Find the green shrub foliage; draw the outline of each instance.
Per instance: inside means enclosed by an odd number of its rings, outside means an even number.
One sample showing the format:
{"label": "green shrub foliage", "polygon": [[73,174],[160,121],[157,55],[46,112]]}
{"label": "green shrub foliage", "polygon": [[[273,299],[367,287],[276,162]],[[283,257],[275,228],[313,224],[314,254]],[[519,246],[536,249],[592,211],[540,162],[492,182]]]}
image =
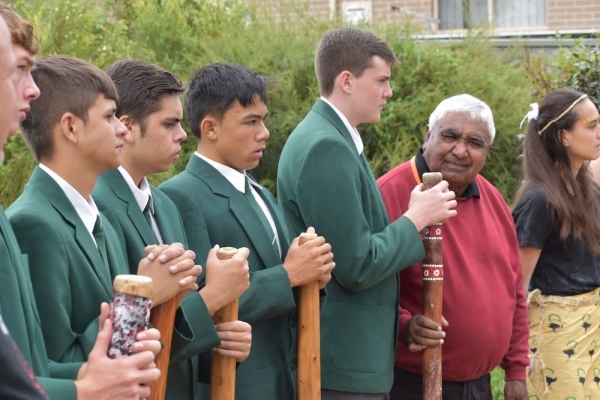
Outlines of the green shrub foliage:
{"label": "green shrub foliage", "polygon": [[[32,22],[42,43],[41,55],[68,54],[89,61],[102,68],[121,58],[142,58],[179,74],[184,82],[197,68],[213,62],[224,61],[247,65],[270,78],[268,127],[271,134],[264,159],[253,173],[264,185],[275,191],[278,158],[287,137],[319,96],[313,65],[314,50],[324,30],[341,25],[340,21],[321,21],[307,15],[305,4],[296,2],[278,10],[276,18],[254,9],[245,1],[143,0],[17,0],[10,2],[22,16]],[[366,152],[377,177],[411,157],[422,143],[424,130],[429,115],[441,100],[454,94],[470,93],[487,102],[493,110],[497,129],[497,136],[483,173],[507,198],[512,195],[520,178],[519,165],[518,125],[532,98],[532,81],[523,61],[525,52],[520,48],[497,50],[482,35],[474,34],[463,40],[443,44],[410,38],[415,31],[411,27],[385,23],[365,28],[374,30],[391,45],[402,63],[393,71],[392,86],[395,96],[388,101],[379,124],[358,126],[366,146]],[[19,134],[8,142],[6,165],[0,171],[2,182],[0,202],[6,207],[20,194],[34,163]],[[185,142],[183,155],[170,171],[151,177],[151,182],[157,184],[182,170],[196,146],[195,138],[190,134]]]}

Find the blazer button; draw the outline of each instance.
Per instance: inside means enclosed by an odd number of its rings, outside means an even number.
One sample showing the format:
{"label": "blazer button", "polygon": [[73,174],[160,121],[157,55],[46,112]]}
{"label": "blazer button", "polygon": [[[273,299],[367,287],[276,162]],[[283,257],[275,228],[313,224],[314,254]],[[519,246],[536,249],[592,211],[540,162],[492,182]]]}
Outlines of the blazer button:
{"label": "blazer button", "polygon": [[296,370],[297,366],[295,362],[291,362],[290,365],[290,369],[292,370]]}

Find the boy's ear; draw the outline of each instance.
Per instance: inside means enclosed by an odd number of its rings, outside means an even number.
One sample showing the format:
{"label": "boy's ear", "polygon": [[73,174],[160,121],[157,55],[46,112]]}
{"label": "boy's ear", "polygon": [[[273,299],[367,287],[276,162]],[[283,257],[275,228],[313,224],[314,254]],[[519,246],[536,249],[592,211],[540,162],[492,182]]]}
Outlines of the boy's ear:
{"label": "boy's ear", "polygon": [[210,140],[216,140],[218,136],[220,125],[219,121],[215,118],[209,115],[204,118],[200,123],[200,129],[201,137],[206,137]]}
{"label": "boy's ear", "polygon": [[122,115],[119,119],[122,124],[126,126],[129,131],[132,124],[132,119],[127,115]]}
{"label": "boy's ear", "polygon": [[75,144],[78,142],[78,135],[82,133],[83,131],[84,124],[82,120],[71,112],[65,112],[61,117],[59,121],[58,126],[60,133],[68,142]]}
{"label": "boy's ear", "polygon": [[130,143],[134,142],[136,137],[141,134],[140,130],[141,130],[140,124],[136,122],[128,115],[124,115],[119,118],[120,122],[127,128],[127,132],[123,139],[126,142]]}
{"label": "boy's ear", "polygon": [[344,93],[349,94],[352,92],[354,75],[349,71],[345,70],[340,73],[337,78],[338,81],[341,89]]}

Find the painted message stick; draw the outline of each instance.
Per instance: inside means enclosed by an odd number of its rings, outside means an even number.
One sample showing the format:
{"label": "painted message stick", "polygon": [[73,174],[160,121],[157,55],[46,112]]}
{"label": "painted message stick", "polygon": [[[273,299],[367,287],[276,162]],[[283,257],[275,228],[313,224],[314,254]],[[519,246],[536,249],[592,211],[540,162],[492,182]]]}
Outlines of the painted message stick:
{"label": "painted message stick", "polygon": [[113,324],[113,332],[110,346],[107,355],[112,359],[123,356],[128,356],[133,354],[133,344],[137,341],[136,337],[138,333],[147,329],[153,292],[153,283],[151,278],[143,276],[133,275],[118,275],[114,278],[113,287],[113,293],[110,306],[110,312],[109,317]]}
{"label": "painted message stick", "polygon": [[[443,270],[442,241],[442,224],[438,223],[423,229],[423,242],[425,250],[425,258],[422,264],[423,300],[423,312],[424,316],[433,320],[441,326],[442,322]],[[423,353],[423,400],[442,400],[442,346],[426,347]],[[442,180],[442,173],[423,173],[423,180],[424,190],[430,189]]]}

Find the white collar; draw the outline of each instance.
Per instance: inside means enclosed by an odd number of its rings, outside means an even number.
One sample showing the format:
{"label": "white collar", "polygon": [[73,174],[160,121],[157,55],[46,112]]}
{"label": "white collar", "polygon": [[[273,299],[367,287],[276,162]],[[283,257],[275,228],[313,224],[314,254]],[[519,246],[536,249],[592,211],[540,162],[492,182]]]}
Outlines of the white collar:
{"label": "white collar", "polygon": [[240,172],[230,167],[224,165],[204,156],[196,151],[194,154],[211,165],[233,185],[236,189],[242,193],[245,193],[245,184],[246,176],[245,172]]}
{"label": "white collar", "polygon": [[87,200],[65,180],[47,166],[41,163],[38,166],[49,175],[61,188],[75,209],[78,215],[84,224],[87,230],[92,234],[99,213],[98,209],[91,196],[89,197],[89,201]]}
{"label": "white collar", "polygon": [[330,101],[323,97],[320,97],[320,99],[330,106],[338,115],[348,130],[355,145],[357,149],[359,156],[363,152],[364,146],[363,142],[356,128],[352,126],[344,114],[335,107]]}
{"label": "white collar", "polygon": [[143,212],[149,200],[150,200],[150,210],[153,215],[154,213],[154,209],[153,204],[152,197],[149,184],[146,177],[143,178],[141,182],[139,187],[134,183],[133,179],[126,169],[119,165],[118,169],[121,174],[128,185],[133,194],[136,201],[141,210]]}

